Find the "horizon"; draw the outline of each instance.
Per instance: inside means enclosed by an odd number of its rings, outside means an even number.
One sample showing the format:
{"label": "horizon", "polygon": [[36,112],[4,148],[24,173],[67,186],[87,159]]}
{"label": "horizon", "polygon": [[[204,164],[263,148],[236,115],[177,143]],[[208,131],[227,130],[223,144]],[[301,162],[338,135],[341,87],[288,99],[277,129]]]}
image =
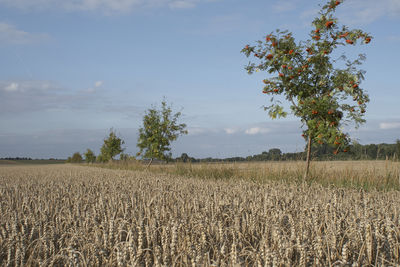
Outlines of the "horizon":
{"label": "horizon", "polygon": [[[164,95],[175,111],[182,111],[183,115],[180,121],[188,125],[189,134],[172,143],[173,158],[185,153],[194,158],[224,158],[257,154],[278,147],[283,153],[304,151],[305,141],[301,136],[300,121],[291,115],[286,119],[272,120],[262,108],[269,100],[261,93],[266,73],[247,74],[244,67],[250,61],[239,51],[246,45],[262,39],[277,28],[291,31],[297,42],[308,39],[311,22],[323,1],[275,0],[267,1],[255,0],[251,2],[216,0],[150,0],[146,2],[135,0],[120,1],[0,0],[0,40],[2,63],[0,67],[0,157],[67,158],[75,152],[83,153],[89,148],[97,154],[111,127],[125,140],[126,153],[135,155],[137,136],[144,112],[154,104],[158,107]],[[397,52],[400,41],[400,1],[382,0],[379,6],[372,0],[346,0],[338,9],[336,14],[340,23],[371,33],[374,38],[368,46],[348,47],[344,51],[351,60],[359,53],[366,53],[367,60],[360,68],[366,70],[365,80],[361,84],[372,100],[367,106],[366,123],[358,129],[347,127],[350,136],[362,144],[393,143],[400,138],[400,109],[397,103],[400,98],[400,92],[396,78],[400,56]]]}
{"label": "horizon", "polygon": [[[185,152],[182,153],[182,154],[171,158],[174,160],[181,158],[181,157],[184,153],[188,155],[190,157],[195,159],[196,160],[203,160],[207,159],[218,160],[224,160],[234,158],[241,158],[245,159],[248,157],[257,156],[262,154],[266,152],[269,153],[270,149],[271,150],[277,149],[281,151],[282,155],[289,154],[307,153],[306,152],[305,148],[303,151],[295,152],[286,152],[282,151],[279,147],[273,147],[269,149],[256,154],[237,156],[225,157],[221,158],[209,157],[205,157],[199,158],[193,157],[189,154]],[[10,157],[0,157],[0,160],[66,160],[72,156],[71,154],[68,158],[34,158],[22,156]],[[377,145],[375,146],[386,145],[397,145],[397,143],[400,139],[397,139],[395,143],[372,143],[366,144],[356,143],[362,146]],[[137,158],[135,155],[125,154],[125,150],[121,154],[127,155],[131,157]],[[77,151],[73,153],[80,153],[84,160],[84,153],[82,153]],[[114,160],[119,160],[118,158],[118,154]],[[353,142],[350,146],[354,146]]]}

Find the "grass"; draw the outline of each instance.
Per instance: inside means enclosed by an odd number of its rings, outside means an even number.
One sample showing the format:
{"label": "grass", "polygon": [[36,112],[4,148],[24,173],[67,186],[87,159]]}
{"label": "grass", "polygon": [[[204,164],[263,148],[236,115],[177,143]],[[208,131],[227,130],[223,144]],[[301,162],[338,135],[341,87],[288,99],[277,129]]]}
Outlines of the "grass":
{"label": "grass", "polygon": [[[147,170],[153,173],[164,173],[204,179],[217,179],[234,180],[241,179],[255,182],[264,183],[268,181],[281,181],[298,184],[303,182],[303,176],[305,165],[304,161],[241,163],[185,163],[163,164],[153,165],[149,168],[137,161],[117,161],[104,164],[95,164],[91,165],[105,168],[127,170]],[[392,190],[400,190],[400,162],[387,161],[320,161],[312,162],[309,178],[305,182],[309,184],[317,183],[325,187],[334,186],[344,188],[350,188],[368,190],[381,190],[385,191]]]}

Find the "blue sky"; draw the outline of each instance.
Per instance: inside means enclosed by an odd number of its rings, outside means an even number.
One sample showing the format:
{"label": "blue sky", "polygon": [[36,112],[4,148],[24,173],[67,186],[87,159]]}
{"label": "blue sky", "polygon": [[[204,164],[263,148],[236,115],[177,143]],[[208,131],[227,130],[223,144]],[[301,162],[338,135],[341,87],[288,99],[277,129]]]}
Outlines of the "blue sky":
{"label": "blue sky", "polygon": [[[261,107],[268,103],[268,98],[261,93],[263,73],[248,75],[244,69],[249,60],[239,51],[247,44],[264,38],[266,34],[278,28],[291,30],[298,41],[308,39],[312,19],[325,1],[313,0],[304,1],[298,0],[121,0],[0,0],[0,157],[27,156],[37,158],[65,158],[76,151],[83,152],[88,148],[98,152],[104,138],[112,126],[125,139],[126,153],[135,154],[137,135],[145,109],[161,102],[164,95],[174,108],[183,112],[182,121],[188,125],[189,134],[173,142],[173,155],[178,156],[184,152],[196,157],[215,157],[244,156],[258,153],[277,147],[286,152],[301,151],[304,145],[298,120],[292,116],[282,120],[271,120]],[[367,53],[367,60],[361,68],[367,71],[362,87],[369,93],[371,99],[366,114],[367,124],[356,130],[349,128],[352,137],[362,143],[393,143],[400,135],[400,89],[398,84],[400,35],[400,0],[348,0],[338,7],[337,15],[341,23],[369,32],[374,38],[370,45],[346,49],[346,53],[351,59],[360,53]]]}

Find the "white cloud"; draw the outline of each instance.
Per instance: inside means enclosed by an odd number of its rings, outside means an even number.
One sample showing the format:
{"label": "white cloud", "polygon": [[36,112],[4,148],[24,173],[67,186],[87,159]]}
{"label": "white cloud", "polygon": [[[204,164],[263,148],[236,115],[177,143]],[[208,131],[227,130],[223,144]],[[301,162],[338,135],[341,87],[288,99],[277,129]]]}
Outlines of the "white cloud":
{"label": "white cloud", "polygon": [[245,134],[252,135],[258,134],[262,134],[269,133],[271,130],[267,128],[257,127],[253,127],[245,130]]}
{"label": "white cloud", "polygon": [[76,0],[72,1],[60,0],[0,0],[0,4],[26,10],[37,9],[59,8],[70,11],[78,10],[95,11],[101,11],[107,14],[112,13],[125,13],[138,8],[152,8],[167,7],[174,9],[192,8],[203,2],[213,2],[216,0],[138,0]]}
{"label": "white cloud", "polygon": [[53,109],[73,109],[80,108],[83,102],[88,105],[93,97],[79,92],[71,92],[50,81],[36,80],[20,80],[16,81],[0,81],[0,114],[15,113],[25,113],[35,111],[41,111]]}
{"label": "white cloud", "polygon": [[216,133],[220,132],[220,129],[213,128],[197,127],[189,127],[188,130],[188,134],[191,135],[199,135],[211,133]]}
{"label": "white cloud", "polygon": [[13,91],[17,91],[19,86],[19,85],[20,84],[14,82],[10,83],[11,84],[5,86],[4,89],[6,91],[12,92]]}
{"label": "white cloud", "polygon": [[380,0],[379,3],[375,0],[354,0],[352,1],[345,1],[341,7],[338,11],[339,17],[343,19],[344,24],[357,25],[369,24],[379,19],[388,17],[393,18],[400,18],[400,0]]}
{"label": "white cloud", "polygon": [[385,130],[396,129],[400,129],[400,122],[384,122],[379,124],[379,128]]}
{"label": "white cloud", "polygon": [[224,130],[226,134],[234,134],[238,132],[238,129],[234,128],[225,128]]}
{"label": "white cloud", "polygon": [[103,85],[103,81],[96,81],[94,86],[97,87],[99,87]]}
{"label": "white cloud", "polygon": [[47,81],[0,81],[0,91],[9,92],[18,92],[22,93],[35,92],[42,92],[50,90],[57,90],[60,88],[52,83],[53,82]]}
{"label": "white cloud", "polygon": [[0,43],[7,44],[19,45],[22,44],[28,44],[35,43],[47,40],[50,37],[46,34],[40,33],[32,33],[26,32],[17,28],[13,25],[12,25],[5,23],[0,22]]}
{"label": "white cloud", "polygon": [[179,1],[173,1],[169,3],[169,7],[175,9],[179,9],[192,8],[196,6],[196,3],[193,1],[177,0]]}

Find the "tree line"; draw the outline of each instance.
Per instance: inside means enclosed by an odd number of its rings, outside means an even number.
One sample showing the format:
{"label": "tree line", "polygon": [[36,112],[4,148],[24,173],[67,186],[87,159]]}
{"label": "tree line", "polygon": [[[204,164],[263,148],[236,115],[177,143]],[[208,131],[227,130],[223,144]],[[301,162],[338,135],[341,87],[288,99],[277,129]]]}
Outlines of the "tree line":
{"label": "tree line", "polygon": [[[356,142],[349,145],[349,149],[346,153],[334,154],[336,148],[326,144],[322,145],[314,146],[313,152],[313,159],[322,161],[337,160],[384,160],[388,159],[393,160],[399,160],[400,154],[400,139],[393,144],[388,144],[384,143],[378,144],[369,144],[363,145]],[[288,161],[305,160],[307,151],[299,152],[294,152],[284,153],[278,148],[273,148],[258,154],[252,155],[245,157],[214,158],[210,157],[199,159],[190,156],[186,153],[184,153],[179,157],[174,160],[177,162],[190,162],[194,163],[199,162],[235,162],[268,161]]]}
{"label": "tree line", "polygon": [[[139,128],[139,135],[137,143],[139,151],[136,155],[149,162],[149,166],[155,158],[162,161],[173,161],[171,150],[171,142],[175,141],[180,135],[187,134],[186,124],[177,122],[182,113],[180,112],[173,113],[172,108],[164,99],[161,103],[161,108],[159,109],[154,106],[146,111],[143,120],[143,124],[141,128]],[[114,129],[110,129],[109,135],[103,140],[103,144],[100,150],[100,154],[96,156],[94,152],[89,147],[83,155],[76,151],[72,156],[67,159],[67,163],[79,163],[85,161],[88,163],[92,163],[96,162],[101,163],[112,161],[119,155],[121,160],[136,160],[136,157],[123,153],[125,149],[122,147],[125,143],[123,139],[119,137]]]}

